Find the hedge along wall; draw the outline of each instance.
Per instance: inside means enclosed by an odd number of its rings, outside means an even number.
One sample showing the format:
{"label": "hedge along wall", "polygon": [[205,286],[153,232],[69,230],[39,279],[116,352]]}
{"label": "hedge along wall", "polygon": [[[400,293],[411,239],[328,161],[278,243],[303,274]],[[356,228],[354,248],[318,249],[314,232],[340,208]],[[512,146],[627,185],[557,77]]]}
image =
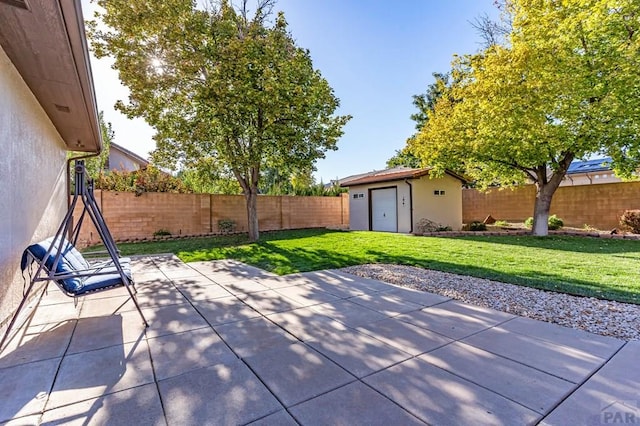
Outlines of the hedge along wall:
{"label": "hedge along wall", "polygon": [[[624,182],[618,183],[571,186],[559,187],[553,197],[550,214],[555,214],[564,220],[566,226],[582,227],[586,224],[599,229],[611,229],[619,226],[619,220],[625,210],[634,209],[640,209],[640,182]],[[527,185],[513,189],[493,189],[485,193],[472,189],[463,189],[463,221],[467,223],[477,220],[482,221],[488,214],[498,220],[521,221],[533,216],[535,197],[535,185]]]}
{"label": "hedge along wall", "polygon": [[[167,230],[174,236],[219,233],[218,220],[231,220],[235,222],[235,230],[239,232],[248,232],[246,206],[244,196],[239,195],[187,194],[161,193],[144,193],[139,196],[129,192],[95,191],[96,200],[104,216],[111,233],[116,241],[134,239],[151,238],[158,230]],[[349,201],[347,193],[337,197],[258,196],[259,227],[261,231],[321,227],[348,227]],[[98,243],[99,239],[95,227],[86,216],[81,232],[79,245],[88,245]],[[78,205],[74,217],[78,221],[82,206]]]}

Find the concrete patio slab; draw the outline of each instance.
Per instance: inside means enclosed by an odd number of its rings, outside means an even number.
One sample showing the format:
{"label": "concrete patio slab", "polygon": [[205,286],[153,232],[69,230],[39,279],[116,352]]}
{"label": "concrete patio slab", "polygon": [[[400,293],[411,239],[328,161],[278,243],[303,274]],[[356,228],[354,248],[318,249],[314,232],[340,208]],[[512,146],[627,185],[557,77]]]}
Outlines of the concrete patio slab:
{"label": "concrete patio slab", "polygon": [[398,316],[397,318],[423,328],[436,332],[453,339],[460,339],[497,325],[514,317],[513,315],[481,307],[471,305],[455,301],[450,301],[420,310]]}
{"label": "concrete patio slab", "polygon": [[371,336],[387,344],[395,347],[414,356],[430,351],[445,345],[451,343],[453,340],[442,335],[394,318],[393,318],[358,327],[358,330]]}
{"label": "concrete patio slab", "polygon": [[59,305],[48,305],[38,306],[29,321],[29,324],[33,326],[45,324],[60,323],[77,319],[79,315],[79,306],[76,307],[72,304],[65,304]]}
{"label": "concrete patio slab", "polygon": [[312,306],[311,305],[310,309],[320,314],[334,319],[350,327],[354,328],[384,319],[387,317],[380,313],[357,304],[348,300],[340,300]]}
{"label": "concrete patio slab", "polygon": [[389,285],[378,280],[361,277],[337,270],[326,270],[320,272],[325,278],[328,283],[349,287],[356,287],[361,289],[367,293],[382,291],[386,291],[389,289]]}
{"label": "concrete patio slab", "polygon": [[285,410],[281,410],[277,412],[267,416],[254,422],[249,423],[249,425],[254,426],[298,426],[298,422],[296,422]]}
{"label": "concrete patio slab", "polygon": [[287,346],[297,341],[294,337],[263,317],[216,326],[214,328],[224,340],[239,357],[245,358],[265,351],[272,348],[280,346]]}
{"label": "concrete patio slab", "polygon": [[412,359],[365,378],[364,382],[428,424],[447,425],[517,425],[532,424],[542,416],[535,412],[486,389],[421,360]]}
{"label": "concrete patio slab", "polygon": [[601,366],[606,360],[582,350],[512,332],[499,328],[492,328],[462,340],[462,342],[504,357],[575,383],[581,383]]}
{"label": "concrete patio slab", "polygon": [[134,273],[134,278],[137,285],[141,286],[145,284],[151,284],[161,282],[166,282],[167,278],[158,268],[152,270],[150,269],[145,270],[145,272],[138,273]]}
{"label": "concrete patio slab", "polygon": [[332,333],[319,339],[311,339],[304,342],[336,363],[356,377],[361,378],[410,358],[411,355],[364,334],[351,330],[343,332]]}
{"label": "concrete patio slab", "polygon": [[450,298],[432,293],[406,288],[391,286],[390,287],[386,294],[392,294],[395,296],[400,298],[405,301],[421,305],[424,307],[432,306],[451,300]]}
{"label": "concrete patio slab", "polygon": [[205,327],[208,327],[208,323],[204,319],[190,304],[183,304],[143,309],[143,312],[149,323],[149,327],[146,332],[147,337],[158,337],[163,335],[177,333]]}
{"label": "concrete patio slab", "polygon": [[393,425],[423,425],[424,423],[401,408],[391,401],[361,382],[354,382],[347,385],[293,407],[290,410],[293,415],[301,424],[334,425],[378,425],[382,426]]}
{"label": "concrete patio slab", "polygon": [[142,425],[157,426],[166,425],[165,419],[156,385],[150,384],[128,389],[47,411],[42,415],[41,425],[75,425],[80,426],[92,424],[101,425]]}
{"label": "concrete patio slab", "polygon": [[82,318],[78,320],[67,354],[71,354],[109,347],[143,340],[145,337],[145,330],[141,323],[140,317],[138,311],[130,311],[112,315],[96,317]]}
{"label": "concrete patio slab", "polygon": [[282,313],[268,315],[267,318],[297,338],[302,341],[325,338],[330,334],[347,330],[347,326],[329,317],[319,314],[308,307]]}
{"label": "concrete patio slab", "polygon": [[146,342],[143,341],[65,356],[61,364],[51,393],[46,406],[47,410],[65,405],[154,382],[152,367]]}
{"label": "concrete patio slab", "polygon": [[15,336],[7,345],[7,347],[0,355],[0,369],[17,365],[54,358],[59,358],[63,356],[71,338],[77,321],[64,321],[66,322],[38,325],[29,327]]}
{"label": "concrete patio slab", "polygon": [[61,362],[61,358],[43,360],[0,369],[0,415],[0,422],[7,421],[19,417],[39,413],[44,409],[49,393],[54,381],[55,374]]}
{"label": "concrete patio slab", "polygon": [[175,278],[169,281],[176,287],[180,289],[185,289],[200,288],[213,285],[219,286],[218,284],[208,277],[204,275],[200,275],[196,276],[187,277],[179,278]]}
{"label": "concrete patio slab", "polygon": [[520,317],[500,325],[500,328],[509,331],[518,333],[550,342],[550,343],[559,344],[580,350],[585,351],[602,358],[609,358],[612,354],[623,346],[625,341],[611,337],[597,335],[584,331],[561,326],[556,324]]}
{"label": "concrete patio slab", "polygon": [[630,341],[615,356],[554,410],[541,424],[547,425],[590,424],[638,424],[640,420],[640,370],[637,366],[640,355],[640,341]]}
{"label": "concrete patio slab", "polygon": [[302,307],[299,303],[273,290],[264,290],[266,291],[254,292],[247,294],[238,296],[238,298],[251,307],[265,315],[281,312],[289,311],[297,308]]}
{"label": "concrete patio slab", "polygon": [[164,275],[171,280],[192,277],[199,277],[203,275],[198,271],[181,262],[181,265],[178,265],[167,268],[161,264],[159,268]]}
{"label": "concrete patio slab", "polygon": [[153,338],[147,340],[151,353],[156,380],[160,380],[179,375],[199,368],[222,364],[229,364],[237,361],[237,357],[221,339],[208,328],[205,328]]}
{"label": "concrete patio slab", "polygon": [[167,283],[167,285],[157,286],[151,290],[145,289],[139,289],[136,296],[138,303],[141,308],[156,307],[180,304],[187,302],[187,299],[179,292],[176,289],[172,284]]}
{"label": "concrete patio slab", "polygon": [[192,282],[188,282],[191,280],[182,280],[176,283],[176,285],[179,290],[186,298],[192,302],[208,300],[228,297],[233,295],[228,290],[221,286],[210,281],[208,283]]}
{"label": "concrete patio slab", "polygon": [[261,314],[234,296],[228,296],[215,299],[194,301],[193,305],[200,314],[211,326],[215,326],[255,318],[261,316]]}
{"label": "concrete patio slab", "polygon": [[344,299],[369,293],[376,292],[363,287],[351,285],[346,286],[342,284],[333,276],[327,273],[327,271],[322,271],[320,272],[308,272],[302,274],[304,278],[311,282],[312,287],[325,291],[341,299]]}
{"label": "concrete patio slab", "polygon": [[282,406],[256,377],[246,365],[239,360],[232,364],[223,364],[196,370],[168,379],[159,381],[158,385],[163,404],[168,425],[234,425],[245,424],[281,410]]}
{"label": "concrete patio slab", "polygon": [[[0,421],[13,425],[38,424],[261,424],[410,424],[424,422],[435,424],[528,424],[543,419],[547,425],[601,423],[638,418],[638,377],[635,365],[640,357],[640,342],[625,342],[507,314],[331,270],[280,277],[234,261],[197,262],[185,266],[173,255],[132,259],[133,274],[151,326],[145,329],[124,288],[78,298],[78,308],[71,309],[74,300],[60,298],[57,287],[45,295],[39,306],[28,310],[41,324],[24,325],[0,355]],[[296,309],[279,312],[283,307]]]}
{"label": "concrete patio slab", "polygon": [[81,305],[78,316],[80,318],[86,318],[108,316],[131,311],[136,309],[129,295],[129,294],[107,297],[92,297],[86,296]]}
{"label": "concrete patio slab", "polygon": [[263,285],[258,282],[251,279],[241,278],[243,279],[231,279],[230,281],[220,282],[214,278],[214,280],[230,293],[236,296],[256,292],[260,292],[265,291],[270,289],[267,286]]}
{"label": "concrete patio slab", "polygon": [[418,358],[479,385],[511,400],[519,403],[541,414],[546,414],[562,399],[575,388],[575,384],[516,362],[470,346],[459,342],[456,342],[423,355]]}
{"label": "concrete patio slab", "polygon": [[300,284],[300,285],[285,287],[280,287],[276,289],[276,292],[286,297],[295,301],[299,306],[304,307],[310,306],[323,303],[340,300],[338,297],[330,293],[308,284]]}
{"label": "concrete patio slab", "polygon": [[53,283],[49,283],[45,291],[46,292],[45,297],[40,300],[39,305],[42,306],[62,304],[74,304],[74,299],[66,295],[59,290],[58,286]]}
{"label": "concrete patio slab", "polygon": [[260,283],[272,289],[279,289],[285,287],[289,287],[301,285],[307,285],[313,283],[300,274],[291,274],[284,276],[276,276],[265,278],[260,279]]}
{"label": "concrete patio slab", "polygon": [[351,298],[350,301],[378,312],[389,317],[422,309],[422,305],[411,302],[399,296],[386,292],[382,294],[369,294]]}
{"label": "concrete patio slab", "polygon": [[302,343],[297,343],[265,351],[244,359],[260,379],[283,404],[288,407],[322,394],[355,380],[354,377],[325,357]]}

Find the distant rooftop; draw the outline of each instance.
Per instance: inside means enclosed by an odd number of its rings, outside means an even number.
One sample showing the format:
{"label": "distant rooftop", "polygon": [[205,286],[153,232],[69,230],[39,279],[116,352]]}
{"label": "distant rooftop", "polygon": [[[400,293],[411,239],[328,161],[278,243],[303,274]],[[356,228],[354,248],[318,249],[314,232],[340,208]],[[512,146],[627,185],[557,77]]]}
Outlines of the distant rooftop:
{"label": "distant rooftop", "polygon": [[610,157],[602,158],[584,161],[573,161],[569,167],[567,174],[587,173],[596,172],[607,171],[611,170],[612,159]]}

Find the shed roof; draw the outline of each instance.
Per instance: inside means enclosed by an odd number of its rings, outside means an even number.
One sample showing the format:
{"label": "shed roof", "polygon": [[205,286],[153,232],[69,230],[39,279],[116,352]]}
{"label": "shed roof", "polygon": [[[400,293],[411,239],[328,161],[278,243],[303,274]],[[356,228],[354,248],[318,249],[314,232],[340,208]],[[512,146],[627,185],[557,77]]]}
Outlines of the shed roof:
{"label": "shed roof", "polygon": [[[428,175],[432,168],[413,169],[408,168],[404,170],[396,171],[392,169],[385,170],[371,174],[355,179],[344,182],[341,186],[345,187],[392,181],[400,180],[413,179]],[[464,178],[457,174],[447,170],[445,173],[465,183],[467,182]]]}

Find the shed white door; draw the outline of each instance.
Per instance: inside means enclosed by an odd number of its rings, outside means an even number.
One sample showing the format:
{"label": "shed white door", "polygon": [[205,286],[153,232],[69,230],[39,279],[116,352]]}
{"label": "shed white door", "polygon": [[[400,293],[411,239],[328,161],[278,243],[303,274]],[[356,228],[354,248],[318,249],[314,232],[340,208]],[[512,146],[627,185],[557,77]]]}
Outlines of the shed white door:
{"label": "shed white door", "polygon": [[393,188],[377,189],[371,190],[371,215],[372,213],[371,230],[378,231],[397,232],[398,228],[397,221],[397,188]]}

